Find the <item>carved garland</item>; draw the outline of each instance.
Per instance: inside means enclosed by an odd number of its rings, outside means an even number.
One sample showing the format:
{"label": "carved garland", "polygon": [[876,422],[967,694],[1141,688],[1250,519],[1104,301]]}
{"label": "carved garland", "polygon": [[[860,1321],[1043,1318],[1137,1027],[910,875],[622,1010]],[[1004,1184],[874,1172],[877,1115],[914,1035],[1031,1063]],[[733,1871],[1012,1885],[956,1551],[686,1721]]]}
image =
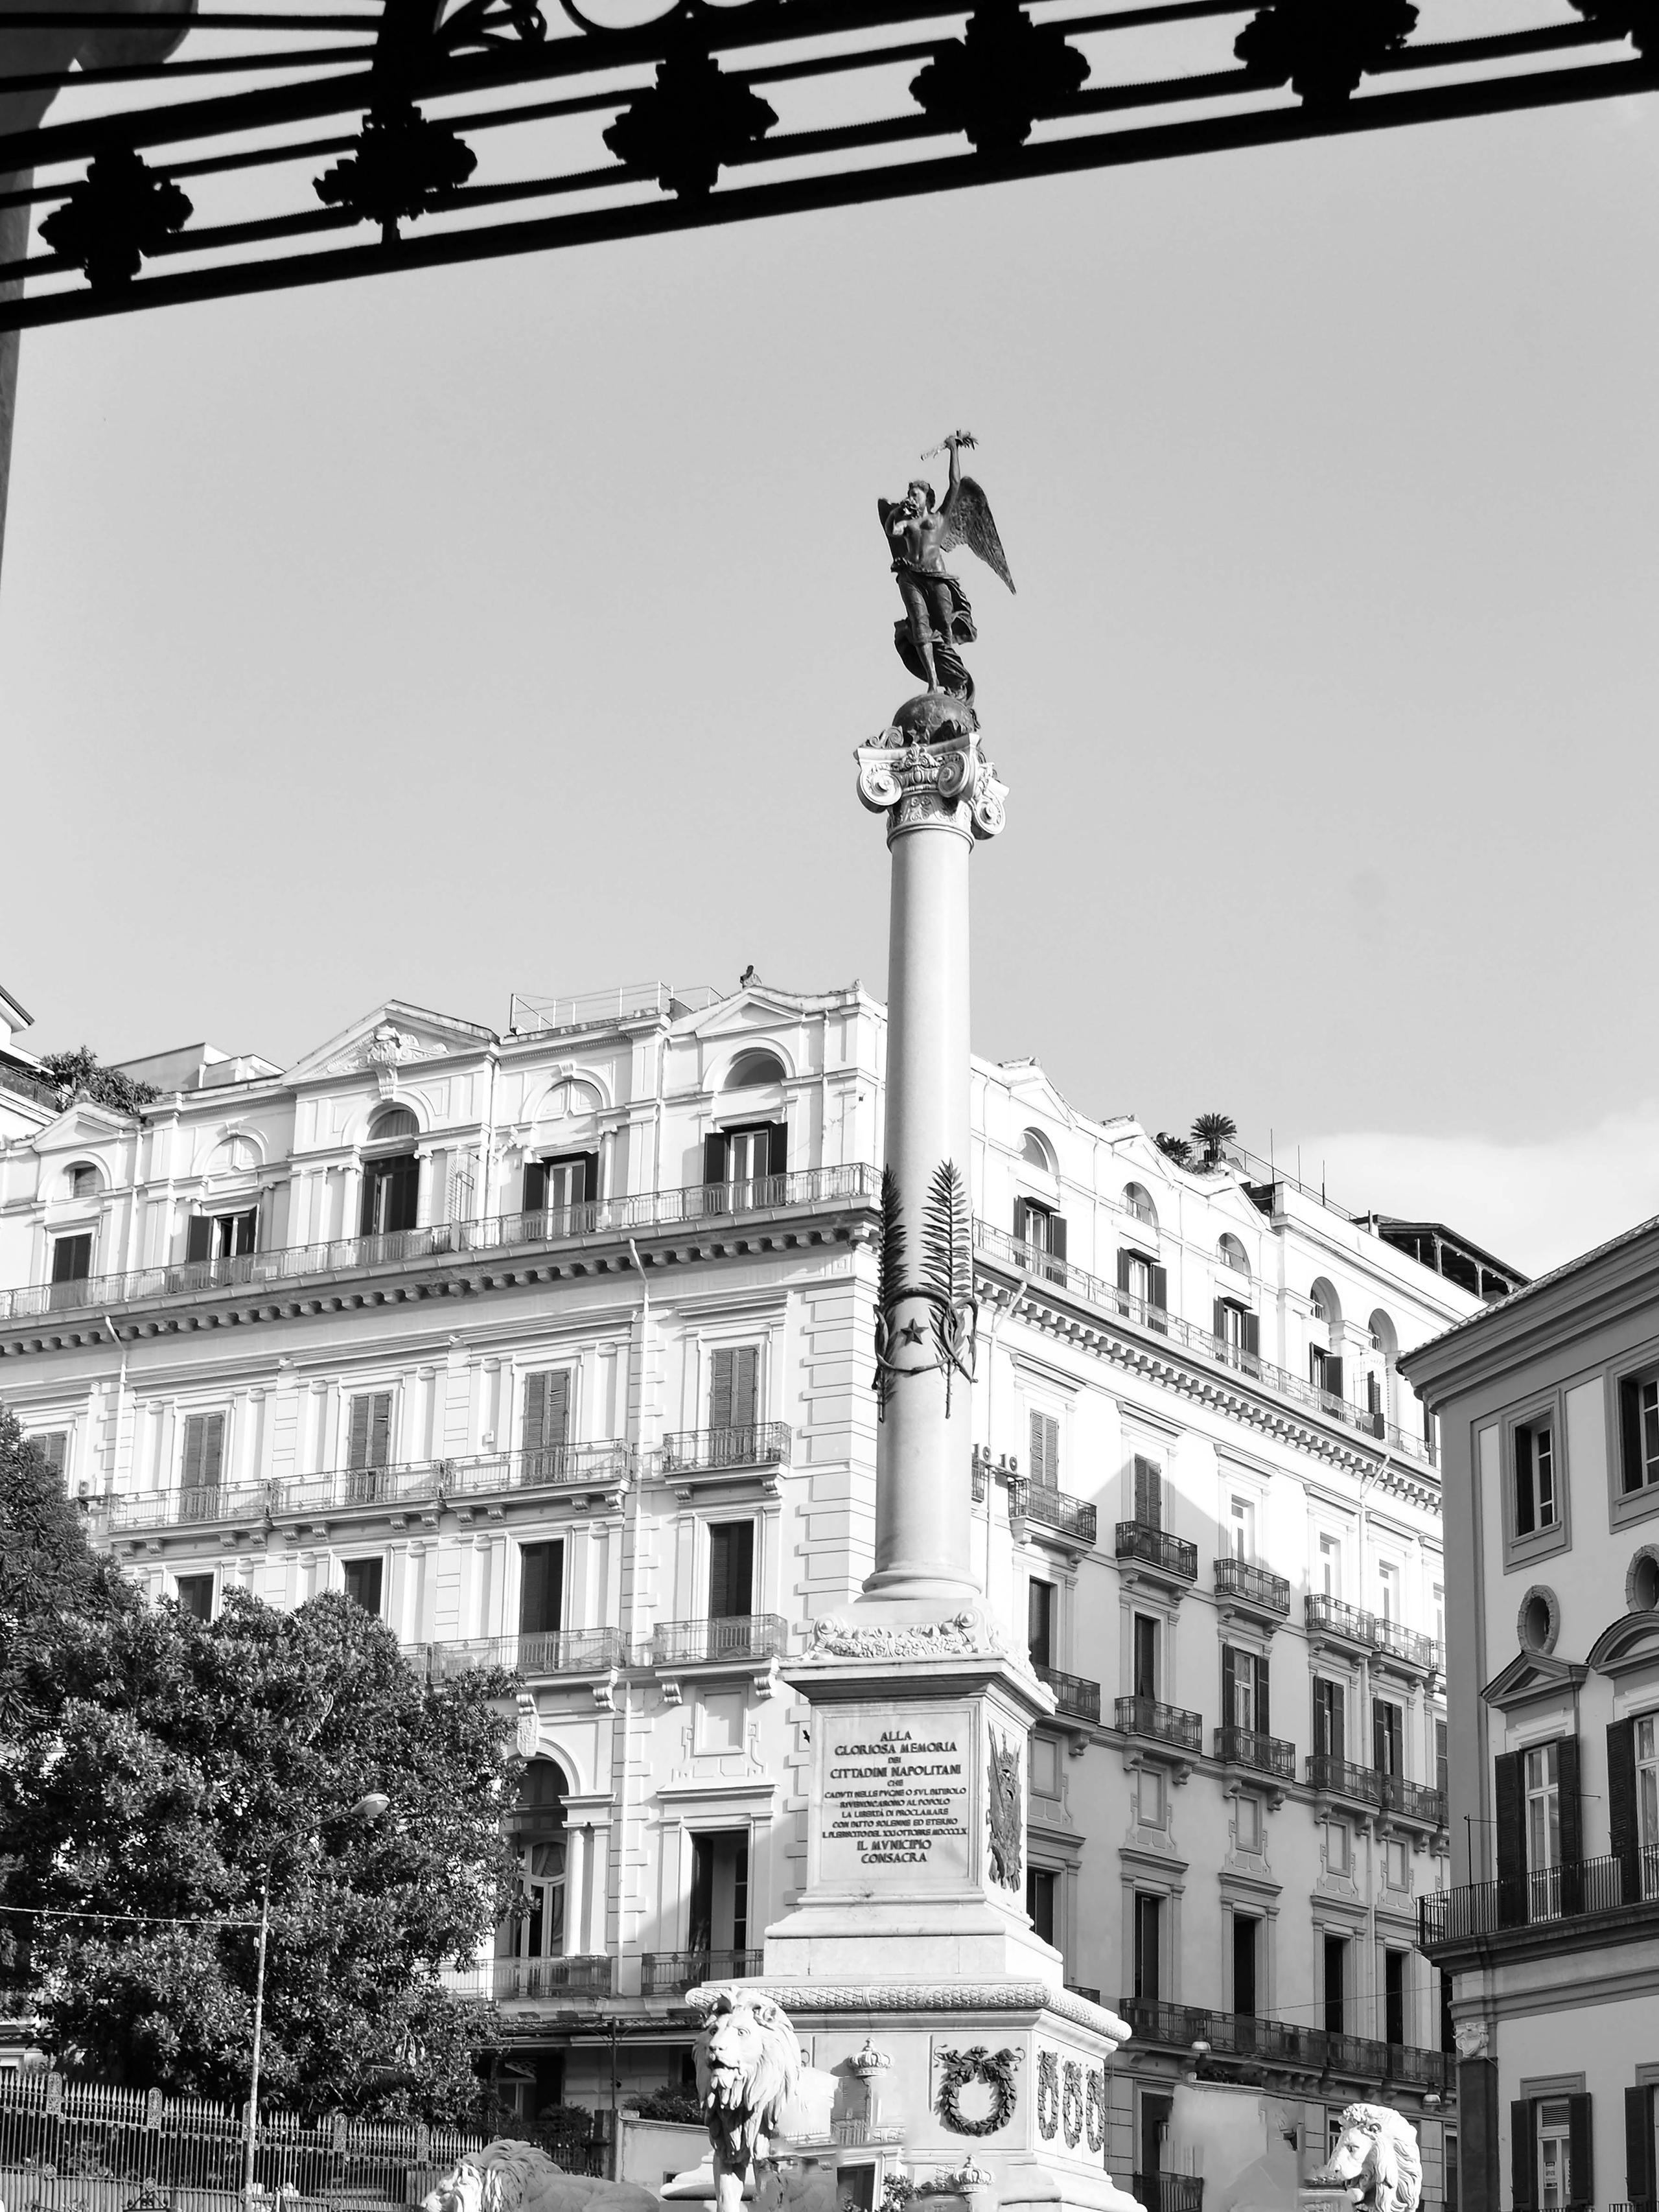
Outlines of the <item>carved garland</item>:
{"label": "carved garland", "polygon": [[[984,2137],[1007,2126],[1013,2117],[1017,2099],[1014,2075],[1024,2054],[1018,2049],[1007,2046],[994,2053],[982,2045],[939,2053],[940,2081],[934,2107],[936,2115],[951,2131],[967,2137]],[[981,2081],[992,2089],[994,2100],[992,2112],[981,2119],[970,2120],[961,2112],[958,2094],[965,2085]]]}
{"label": "carved garland", "polygon": [[1067,2060],[1062,2068],[1061,2118],[1065,2144],[1069,2148],[1075,2149],[1082,2133],[1084,2117],[1083,2069],[1081,2062]]}
{"label": "carved garland", "polygon": [[1096,2155],[1103,2154],[1105,2135],[1105,2075],[1103,2069],[1090,2069],[1087,2079],[1085,2105],[1085,2125],[1087,2143],[1090,2153]]}
{"label": "carved garland", "polygon": [[1044,2142],[1053,2141],[1057,2132],[1060,2120],[1059,2059],[1056,2051],[1045,2049],[1039,2051],[1036,2115],[1039,2131]]}

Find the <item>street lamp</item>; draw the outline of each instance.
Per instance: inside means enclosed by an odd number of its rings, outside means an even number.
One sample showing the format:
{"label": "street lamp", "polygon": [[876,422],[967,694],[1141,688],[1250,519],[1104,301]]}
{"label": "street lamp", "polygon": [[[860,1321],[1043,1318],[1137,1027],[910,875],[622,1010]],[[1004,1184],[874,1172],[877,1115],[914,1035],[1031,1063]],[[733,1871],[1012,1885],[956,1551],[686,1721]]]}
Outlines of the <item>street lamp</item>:
{"label": "street lamp", "polygon": [[[255,2193],[255,2164],[258,2118],[258,2100],[263,2021],[263,2007],[269,1929],[269,1885],[274,1852],[266,1861],[262,1880],[249,2100],[247,2107],[243,2194],[245,2203],[251,2207]],[[382,1816],[389,1808],[389,1797],[377,1790],[366,1793],[351,1808],[351,1817],[367,1826]]]}

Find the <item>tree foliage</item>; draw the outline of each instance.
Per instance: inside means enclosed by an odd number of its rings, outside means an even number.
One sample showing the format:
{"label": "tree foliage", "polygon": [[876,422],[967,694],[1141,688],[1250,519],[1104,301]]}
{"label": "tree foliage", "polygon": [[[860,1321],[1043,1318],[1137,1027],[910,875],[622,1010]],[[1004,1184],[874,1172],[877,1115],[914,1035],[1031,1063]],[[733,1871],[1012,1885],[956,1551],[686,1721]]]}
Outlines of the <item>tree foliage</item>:
{"label": "tree foliage", "polygon": [[[263,2096],[308,2115],[333,2108],[454,2122],[475,2109],[475,2055],[489,2030],[485,2009],[457,2002],[441,1986],[441,1966],[468,1961],[512,1901],[515,1869],[498,1824],[518,1772],[499,1675],[471,1674],[432,1687],[416,1676],[387,1628],[337,1592],[284,1613],[235,1592],[210,1625],[167,1603],[115,1609],[89,1638],[90,1658],[61,1705],[45,1755],[10,1772],[9,1899],[69,1916],[37,1922],[33,1960],[49,2042],[69,2066],[144,2086],[238,2101],[247,2094],[261,1888],[268,1879],[270,1912],[261,2064]],[[370,1790],[389,1796],[389,1810],[369,1826],[353,1809]]]}
{"label": "tree foliage", "polygon": [[118,1069],[102,1065],[91,1048],[85,1046],[43,1056],[40,1064],[46,1079],[65,1093],[64,1104],[83,1098],[131,1116],[160,1095],[155,1085],[129,1077]]}

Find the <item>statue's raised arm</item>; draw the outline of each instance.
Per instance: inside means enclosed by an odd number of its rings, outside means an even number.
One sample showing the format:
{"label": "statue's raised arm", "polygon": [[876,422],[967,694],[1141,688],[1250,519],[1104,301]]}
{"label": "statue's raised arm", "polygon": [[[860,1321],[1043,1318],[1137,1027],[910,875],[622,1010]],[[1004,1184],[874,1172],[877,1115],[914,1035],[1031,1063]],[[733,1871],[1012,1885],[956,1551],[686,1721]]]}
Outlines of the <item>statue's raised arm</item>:
{"label": "statue's raised arm", "polygon": [[902,501],[877,501],[906,613],[895,628],[895,646],[908,669],[933,692],[949,692],[972,702],[974,684],[958,648],[976,640],[970,604],[958,580],[945,567],[945,554],[962,544],[988,563],[1012,592],[1014,585],[988,502],[980,484],[961,472],[960,453],[976,443],[970,433],[956,430],[933,453],[950,453],[949,482],[945,498],[937,503],[932,484],[913,478]]}

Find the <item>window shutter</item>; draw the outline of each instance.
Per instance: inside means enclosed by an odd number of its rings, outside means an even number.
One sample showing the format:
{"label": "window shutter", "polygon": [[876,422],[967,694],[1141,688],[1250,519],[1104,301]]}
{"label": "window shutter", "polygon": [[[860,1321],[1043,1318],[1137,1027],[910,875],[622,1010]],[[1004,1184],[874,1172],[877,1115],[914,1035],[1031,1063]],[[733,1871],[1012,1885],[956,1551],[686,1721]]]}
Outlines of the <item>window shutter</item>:
{"label": "window shutter", "polygon": [[1515,1487],[1515,1528],[1517,1537],[1531,1534],[1534,1527],[1532,1436],[1529,1428],[1520,1426],[1514,1431]]}
{"label": "window shutter", "polygon": [[733,1380],[733,1350],[730,1346],[714,1349],[711,1356],[711,1380],[708,1409],[708,1426],[716,1430],[729,1428],[732,1423]]}
{"label": "window shutter", "polygon": [[1013,1236],[1016,1242],[1024,1243],[1029,1241],[1029,1217],[1030,1209],[1027,1201],[1022,1197],[1016,1197],[1013,1208]]}
{"label": "window shutter", "polygon": [[1498,1755],[1494,1761],[1495,1790],[1494,1797],[1496,1850],[1498,1883],[1522,1881],[1526,1872],[1522,1756],[1518,1752]]}
{"label": "window shutter", "polygon": [[1346,1761],[1346,1686],[1340,1683],[1331,1683],[1330,1689],[1331,1755]]}
{"label": "window shutter", "polygon": [[1247,1311],[1243,1316],[1243,1347],[1247,1354],[1252,1357],[1259,1357],[1260,1338],[1260,1317],[1254,1312]]}
{"label": "window shutter", "polygon": [[556,1634],[562,1626],[562,1543],[553,1541],[521,1547],[521,1586],[519,1627],[520,1634]]}
{"label": "window shutter", "polygon": [[1154,1264],[1151,1269],[1151,1285],[1150,1304],[1158,1310],[1168,1310],[1168,1273],[1166,1267]]}
{"label": "window shutter", "polygon": [[731,1409],[727,1425],[738,1428],[754,1426],[757,1417],[758,1346],[733,1346],[732,1356]]}
{"label": "window shutter", "polygon": [[204,1261],[211,1256],[212,1220],[208,1215],[191,1216],[187,1224],[186,1262]]}
{"label": "window shutter", "polygon": [[368,1465],[374,1468],[384,1468],[389,1462],[390,1425],[392,1398],[390,1393],[373,1394],[371,1404]]}
{"label": "window shutter", "polygon": [[547,1169],[544,1163],[538,1160],[526,1163],[524,1170],[522,1211],[526,1213],[536,1213],[544,1211],[546,1206]]}
{"label": "window shutter", "polygon": [[1516,2100],[1510,2104],[1511,2157],[1511,2201],[1516,2212],[1530,2212],[1535,2200],[1535,2169],[1533,2108],[1530,2100]]}
{"label": "window shutter", "polygon": [[1626,2198],[1633,2203],[1651,2203],[1659,2191],[1659,2176],[1656,2175],[1654,2130],[1654,2090],[1651,2086],[1626,2087],[1624,2093],[1626,2170]]}
{"label": "window shutter", "polygon": [[1028,1462],[1030,1480],[1035,1484],[1045,1484],[1043,1416],[1033,1409],[1028,1415],[1029,1450]]}
{"label": "window shutter", "polygon": [[1217,1297],[1213,1302],[1212,1334],[1218,1342],[1224,1344],[1226,1340],[1226,1324],[1227,1302]]}
{"label": "window shutter", "polygon": [[1064,1217],[1058,1213],[1050,1215],[1049,1226],[1049,1249],[1051,1256],[1062,1263],[1066,1262],[1067,1254],[1066,1225]]}
{"label": "window shutter", "polygon": [[1342,1357],[1332,1355],[1326,1361],[1324,1388],[1331,1395],[1340,1399],[1345,1395],[1344,1364]]}
{"label": "window shutter", "polygon": [[[1635,1759],[1635,1721],[1630,1720],[1608,1724],[1607,1737],[1610,1852],[1620,1863],[1623,1900],[1627,1903],[1639,1899],[1642,1892]],[[1632,2190],[1632,2197],[1652,2192]]]}
{"label": "window shutter", "polygon": [[1127,1294],[1129,1287],[1129,1273],[1131,1255],[1127,1249],[1120,1248],[1116,1255],[1117,1287],[1121,1293]]}
{"label": "window shutter", "polygon": [[348,1468],[354,1470],[362,1469],[369,1464],[368,1457],[371,1400],[367,1395],[356,1396],[351,1400],[348,1449]]}
{"label": "window shutter", "polygon": [[706,1185],[723,1183],[726,1178],[729,1150],[726,1136],[721,1132],[708,1132],[703,1139],[703,1179]]}
{"label": "window shutter", "polygon": [[562,1369],[547,1374],[544,1407],[543,1449],[561,1449],[568,1443],[570,1426],[570,1401],[573,1376],[570,1369]]}
{"label": "window shutter", "polygon": [[1257,1656],[1255,1665],[1255,1727],[1258,1732],[1267,1735],[1271,1733],[1269,1692],[1269,1662],[1266,1656]]}
{"label": "window shutter", "polygon": [[1592,2099],[1589,2094],[1577,2094],[1568,2096],[1569,2124],[1570,2203],[1589,2206],[1595,2199],[1592,2114]]}
{"label": "window shutter", "polygon": [[1626,1495],[1642,1487],[1643,1480],[1642,1431],[1639,1382],[1635,1378],[1626,1378],[1620,1383],[1621,1440],[1621,1489]]}
{"label": "window shutter", "polygon": [[57,1237],[52,1248],[52,1281],[56,1283],[84,1281],[89,1278],[92,1239],[90,1234]]}
{"label": "window shutter", "polygon": [[710,1531],[709,1615],[710,1619],[747,1618],[751,1613],[754,1523],[749,1521],[716,1525]]}
{"label": "window shutter", "polygon": [[599,1154],[596,1150],[581,1154],[583,1170],[580,1203],[596,1202],[599,1196]]}
{"label": "window shutter", "polygon": [[185,1419],[183,1455],[182,1486],[186,1490],[197,1490],[203,1486],[204,1436],[206,1417],[191,1414]]}
{"label": "window shutter", "polygon": [[526,1378],[521,1434],[521,1448],[526,1454],[541,1451],[544,1437],[547,1389],[550,1376],[545,1371],[529,1374]]}
{"label": "window shutter", "polygon": [[252,1253],[258,1248],[259,1210],[257,1206],[242,1213],[236,1219],[235,1251],[238,1255]]}
{"label": "window shutter", "polygon": [[787,1172],[788,1146],[788,1125],[785,1120],[769,1124],[768,1161],[767,1171],[769,1176],[781,1176]]}
{"label": "window shutter", "polygon": [[366,1237],[374,1233],[374,1220],[375,1205],[380,1177],[376,1167],[370,1164],[363,1169],[362,1182],[359,1234]]}
{"label": "window shutter", "polygon": [[1235,1653],[1232,1646],[1224,1644],[1222,1650],[1222,1718],[1224,1727],[1231,1728],[1237,1725],[1237,1674]]}
{"label": "window shutter", "polygon": [[[1583,1844],[1580,1781],[1580,1751],[1578,1737],[1575,1735],[1558,1740],[1558,1765],[1561,1856],[1561,1904],[1564,1913],[1581,1911]],[[1579,2199],[1576,2165],[1572,2178],[1573,2198]]]}
{"label": "window shutter", "polygon": [[1140,1525],[1154,1528],[1162,1528],[1162,1500],[1161,1470],[1148,1459],[1137,1455],[1134,1461],[1135,1520]]}

